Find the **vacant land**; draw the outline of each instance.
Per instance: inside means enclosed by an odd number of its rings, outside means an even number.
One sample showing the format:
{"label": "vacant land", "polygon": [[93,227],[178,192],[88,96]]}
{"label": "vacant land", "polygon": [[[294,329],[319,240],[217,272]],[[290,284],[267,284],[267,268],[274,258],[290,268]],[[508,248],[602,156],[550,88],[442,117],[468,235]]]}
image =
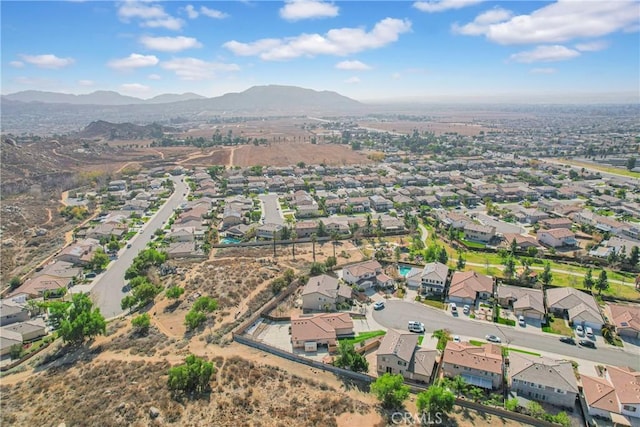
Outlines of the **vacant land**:
{"label": "vacant land", "polygon": [[311,164],[323,163],[329,165],[340,165],[364,163],[369,163],[365,153],[354,151],[348,146],[344,145],[326,144],[316,144],[292,142],[285,143],[274,143],[267,146],[259,146],[247,145],[240,147],[235,151],[233,165],[245,167],[256,165],[287,166],[294,165],[300,162]]}

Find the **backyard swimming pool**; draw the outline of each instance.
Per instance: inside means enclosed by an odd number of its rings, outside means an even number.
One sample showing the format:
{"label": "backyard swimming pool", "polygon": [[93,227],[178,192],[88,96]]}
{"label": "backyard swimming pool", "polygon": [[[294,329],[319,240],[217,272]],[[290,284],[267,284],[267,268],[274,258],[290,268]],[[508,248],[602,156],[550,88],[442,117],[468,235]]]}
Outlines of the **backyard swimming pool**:
{"label": "backyard swimming pool", "polygon": [[412,267],[408,266],[399,266],[399,272],[402,277],[406,277],[407,274],[411,271]]}
{"label": "backyard swimming pool", "polygon": [[241,240],[235,238],[229,237],[225,237],[220,240],[221,245],[222,244],[236,244],[241,242]]}

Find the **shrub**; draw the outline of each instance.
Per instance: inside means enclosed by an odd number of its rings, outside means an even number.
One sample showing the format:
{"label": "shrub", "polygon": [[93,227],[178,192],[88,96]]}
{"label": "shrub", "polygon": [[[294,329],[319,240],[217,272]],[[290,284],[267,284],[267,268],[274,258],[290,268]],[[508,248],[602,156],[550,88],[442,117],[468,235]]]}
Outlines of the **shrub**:
{"label": "shrub", "polygon": [[150,321],[150,317],[148,313],[143,314],[138,316],[132,319],[132,324],[134,328],[135,332],[141,335],[146,335],[149,330],[151,322]]}

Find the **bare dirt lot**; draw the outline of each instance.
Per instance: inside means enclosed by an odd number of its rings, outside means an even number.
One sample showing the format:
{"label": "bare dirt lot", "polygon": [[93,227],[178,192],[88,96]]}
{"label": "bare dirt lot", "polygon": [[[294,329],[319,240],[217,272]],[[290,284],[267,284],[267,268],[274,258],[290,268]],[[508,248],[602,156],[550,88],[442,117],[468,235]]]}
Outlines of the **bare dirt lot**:
{"label": "bare dirt lot", "polygon": [[339,165],[363,163],[370,163],[365,154],[352,150],[347,146],[331,144],[323,144],[297,143],[290,142],[286,143],[276,143],[269,146],[243,146],[237,149],[234,155],[234,166],[270,165],[277,166],[283,166],[294,165],[299,162],[304,162],[308,164],[313,164],[324,163],[330,165]]}

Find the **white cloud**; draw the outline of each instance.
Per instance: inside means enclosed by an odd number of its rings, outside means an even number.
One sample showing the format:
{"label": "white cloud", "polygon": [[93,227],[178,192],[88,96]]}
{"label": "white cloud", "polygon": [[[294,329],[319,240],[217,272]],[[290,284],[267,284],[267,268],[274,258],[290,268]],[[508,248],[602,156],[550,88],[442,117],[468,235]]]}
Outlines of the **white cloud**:
{"label": "white cloud", "polygon": [[162,6],[146,1],[141,1],[127,0],[120,5],[118,9],[118,15],[123,22],[130,22],[132,18],[141,20],[140,26],[150,28],[165,28],[171,30],[180,30],[185,23],[182,19],[173,17],[167,13]]}
{"label": "white cloud", "polygon": [[411,31],[411,21],[391,18],[386,18],[375,24],[372,30],[368,32],[361,28],[349,28],[331,29],[325,35],[315,34],[302,34],[298,36],[279,39],[263,39],[248,43],[242,43],[234,40],[226,42],[223,46],[239,56],[258,56],[264,60],[285,60],[303,56],[330,55],[343,56],[360,52],[365,50],[383,47],[398,40],[400,34]]}
{"label": "white cloud", "polygon": [[120,90],[125,94],[133,94],[135,95],[140,94],[144,94],[149,92],[151,88],[148,86],[138,83],[128,83],[120,85]]}
{"label": "white cloud", "polygon": [[218,19],[223,19],[228,17],[229,15],[225,13],[218,10],[208,8],[205,6],[201,6],[200,11],[201,14],[211,18]]}
{"label": "white cloud", "polygon": [[225,72],[240,71],[239,65],[214,62],[208,62],[197,58],[187,57],[185,58],[175,58],[168,61],[164,61],[159,65],[164,69],[172,71],[182,80],[189,80],[193,81],[198,80],[204,80],[214,78],[216,72]]}
{"label": "white cloud", "polygon": [[159,63],[159,61],[157,57],[153,55],[145,55],[134,53],[125,58],[115,59],[108,62],[107,65],[112,68],[119,70],[125,70],[137,68],[153,66]]}
{"label": "white cloud", "polygon": [[144,2],[134,1],[126,1],[121,4],[118,10],[118,14],[120,18],[126,21],[132,18],[151,19],[163,18],[167,16],[167,14],[162,6],[158,5],[152,5]]}
{"label": "white cloud", "polygon": [[15,68],[21,68],[25,66],[24,62],[15,60],[17,61],[12,61],[8,64],[11,66]]}
{"label": "white cloud", "polygon": [[80,80],[76,83],[81,86],[88,87],[92,86],[96,83],[94,81],[90,80]]}
{"label": "white cloud", "polygon": [[187,5],[185,8],[187,15],[190,19],[196,19],[199,15],[198,11],[195,9],[193,5]]}
{"label": "white cloud", "polygon": [[557,70],[554,68],[535,68],[528,71],[532,74],[552,74],[556,73]]}
{"label": "white cloud", "polygon": [[609,45],[609,43],[605,41],[599,40],[601,41],[595,41],[584,43],[580,43],[575,45],[575,48],[580,51],[585,52],[589,52],[598,51],[606,49]]}
{"label": "white cloud", "polygon": [[148,77],[148,79],[153,80],[161,80],[161,76],[157,74],[150,74]]}
{"label": "white cloud", "polygon": [[517,53],[510,56],[511,61],[522,63],[545,62],[553,62],[567,60],[580,56],[580,52],[561,45],[546,45],[544,46],[538,46],[532,50]]}
{"label": "white cloud", "polygon": [[28,55],[24,54],[20,56],[23,61],[41,68],[56,69],[65,67],[74,63],[74,58],[60,58],[55,55],[51,54],[35,55]]}
{"label": "white cloud", "polygon": [[398,72],[391,74],[391,78],[394,80],[399,80],[401,78],[401,74]]}
{"label": "white cloud", "polygon": [[195,38],[182,36],[172,37],[160,37],[142,36],[140,41],[146,48],[166,52],[177,52],[188,49],[202,47],[202,44]]}
{"label": "white cloud", "polygon": [[311,19],[333,17],[338,16],[339,8],[333,4],[319,0],[285,0],[285,6],[280,9],[280,16],[284,19],[290,21],[294,21],[306,19]]}
{"label": "white cloud", "polygon": [[170,30],[174,30],[176,31],[181,29],[185,22],[182,19],[173,17],[166,17],[166,18],[144,21],[146,22],[141,23],[141,26],[149,28],[165,28]]}
{"label": "white cloud", "polygon": [[469,35],[482,35],[486,33],[489,27],[493,24],[505,21],[513,16],[512,12],[497,6],[496,8],[486,11],[477,16],[474,21],[463,26],[459,26],[457,23],[453,25],[453,31],[460,34]]}
{"label": "white cloud", "polygon": [[362,70],[362,71],[371,69],[371,67],[366,64],[365,64],[360,61],[354,60],[352,61],[344,61],[340,62],[335,65],[335,68],[343,70]]}
{"label": "white cloud", "polygon": [[346,80],[345,79],[345,83],[352,84],[357,84],[361,82],[360,78],[355,76],[350,78]]}
{"label": "white cloud", "polygon": [[470,6],[483,2],[485,0],[431,0],[427,1],[416,1],[413,5],[413,7],[421,11],[431,13],[436,12],[440,12],[453,9],[460,9],[465,7]]}
{"label": "white cloud", "polygon": [[528,15],[509,16],[499,21],[480,23],[477,18],[470,24],[462,25],[454,24],[452,28],[454,32],[469,35],[483,35],[493,42],[506,45],[511,44],[520,44],[553,43],[564,42],[578,38],[587,38],[598,37],[618,31],[629,31],[637,28],[638,14],[638,4],[635,0],[593,1],[580,2],[571,0],[559,0],[554,3],[546,5]]}

